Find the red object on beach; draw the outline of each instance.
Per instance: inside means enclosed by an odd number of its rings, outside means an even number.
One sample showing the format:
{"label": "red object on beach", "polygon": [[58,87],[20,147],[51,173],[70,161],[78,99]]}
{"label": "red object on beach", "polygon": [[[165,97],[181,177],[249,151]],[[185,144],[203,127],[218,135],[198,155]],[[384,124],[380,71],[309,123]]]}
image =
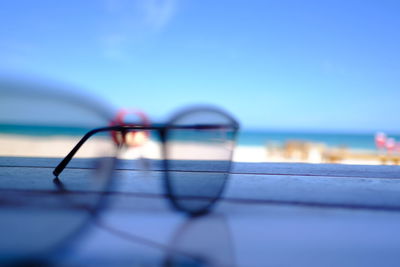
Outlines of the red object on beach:
{"label": "red object on beach", "polygon": [[[133,109],[128,110],[123,108],[122,110],[118,111],[116,115],[114,120],[110,122],[110,126],[133,126],[137,125],[148,126],[150,125],[150,121],[145,113],[139,110]],[[149,131],[144,131],[136,130],[138,131],[131,130],[123,134],[121,132],[113,131],[111,133],[112,138],[114,142],[118,145],[124,144],[133,147],[137,147],[143,145],[147,140],[149,136]],[[126,122],[127,115],[133,115],[138,118],[138,123],[132,123]]]}
{"label": "red object on beach", "polygon": [[378,132],[375,136],[375,143],[378,149],[382,149],[387,148],[387,141],[388,139],[385,133],[381,132]]}
{"label": "red object on beach", "polygon": [[389,152],[393,152],[396,147],[396,142],[394,138],[388,138],[386,142],[386,148],[388,151]]}

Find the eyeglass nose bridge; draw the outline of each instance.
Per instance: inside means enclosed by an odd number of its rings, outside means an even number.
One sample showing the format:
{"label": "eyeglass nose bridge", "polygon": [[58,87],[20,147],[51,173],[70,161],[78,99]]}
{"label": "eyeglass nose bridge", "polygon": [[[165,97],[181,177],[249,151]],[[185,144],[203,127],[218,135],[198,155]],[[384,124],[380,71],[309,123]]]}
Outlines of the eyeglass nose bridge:
{"label": "eyeglass nose bridge", "polygon": [[[110,123],[109,126],[122,126],[133,127],[137,126],[150,127],[150,121],[147,115],[143,112],[139,110],[135,109],[122,109],[117,112],[114,118]],[[111,136],[115,144],[127,146],[132,147],[139,147],[143,145],[149,139],[150,135],[149,131],[141,130],[131,130],[125,129],[121,131],[111,131]],[[128,115],[134,115],[138,119],[138,123],[131,123],[124,121]]]}
{"label": "eyeglass nose bridge", "polygon": [[[150,136],[150,132],[147,130],[123,130],[121,131],[111,131],[111,135],[114,143],[118,146],[123,146],[127,147],[136,148],[143,146],[149,140]],[[122,125],[125,126],[136,126],[134,125]]]}

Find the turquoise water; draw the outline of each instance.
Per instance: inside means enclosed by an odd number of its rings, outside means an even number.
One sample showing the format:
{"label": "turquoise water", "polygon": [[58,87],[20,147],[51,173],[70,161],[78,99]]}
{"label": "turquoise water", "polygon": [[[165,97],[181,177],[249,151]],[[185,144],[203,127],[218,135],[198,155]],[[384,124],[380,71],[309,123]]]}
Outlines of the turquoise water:
{"label": "turquoise water", "polygon": [[19,125],[7,124],[0,124],[0,133],[7,134],[17,134],[22,135],[41,136],[61,135],[72,136],[82,136],[86,133],[92,129],[88,128],[81,127],[77,127],[47,126]]}
{"label": "turquoise water", "polygon": [[[345,146],[358,149],[375,149],[374,137],[374,133],[368,134],[333,133],[304,133],[289,132],[263,131],[248,131],[240,131],[238,141],[238,145],[257,146],[264,146],[270,143],[274,143],[280,145],[289,140],[296,140],[314,142],[323,143],[329,146]],[[76,136],[82,136],[90,130],[89,128],[75,127],[35,126],[0,124],[0,133],[15,134],[27,134],[37,136],[59,135]],[[392,136],[398,140],[400,139],[400,134]],[[186,136],[184,141],[188,141],[191,139]],[[153,136],[154,139],[158,139],[154,133]]]}
{"label": "turquoise water", "polygon": [[[361,149],[375,149],[374,134],[363,134],[341,133],[308,133],[284,132],[262,131],[244,131],[239,134],[239,144],[244,145],[250,145],[254,146],[261,145],[265,145],[269,143],[276,143],[280,145],[289,140],[294,140],[314,142],[319,143],[323,143],[329,146],[346,146],[350,148]],[[392,135],[390,136],[400,140],[400,135]]]}

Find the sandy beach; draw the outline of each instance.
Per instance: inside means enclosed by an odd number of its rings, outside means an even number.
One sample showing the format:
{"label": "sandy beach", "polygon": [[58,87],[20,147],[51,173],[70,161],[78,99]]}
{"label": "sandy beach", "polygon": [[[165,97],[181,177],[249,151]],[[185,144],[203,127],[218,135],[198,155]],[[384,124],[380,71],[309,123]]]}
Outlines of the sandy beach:
{"label": "sandy beach", "polygon": [[[318,146],[312,147],[308,150],[306,155],[300,154],[301,151],[291,151],[289,157],[287,151],[281,149],[264,146],[249,146],[237,145],[234,151],[233,160],[237,162],[293,162],[316,163],[338,163],[347,164],[378,165],[382,163],[379,156],[376,151],[370,150],[362,150],[348,149],[345,151],[338,151],[338,149],[322,150]],[[65,157],[68,153],[76,144],[79,140],[79,138],[68,136],[59,136],[51,137],[14,135],[8,134],[0,134],[0,156],[35,157]],[[223,146],[208,145],[188,142],[176,142],[170,146],[174,151],[172,158],[177,159],[194,159],[217,160],[225,159],[229,153],[232,144],[227,143]],[[93,139],[86,143],[75,157],[86,158],[103,155],[115,155],[116,151],[116,147],[109,137],[99,137]],[[125,159],[145,158],[154,159],[162,159],[160,143],[148,139],[146,143],[139,147],[129,148],[122,149],[118,156]],[[343,158],[335,158],[339,154]],[[392,164],[393,162],[387,161],[386,164]]]}

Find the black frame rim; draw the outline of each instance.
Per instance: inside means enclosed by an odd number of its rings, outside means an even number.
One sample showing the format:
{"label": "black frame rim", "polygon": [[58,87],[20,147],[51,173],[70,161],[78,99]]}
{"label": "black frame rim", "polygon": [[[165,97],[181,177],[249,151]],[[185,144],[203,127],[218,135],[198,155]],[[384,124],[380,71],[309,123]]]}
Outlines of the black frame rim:
{"label": "black frame rim", "polygon": [[172,187],[169,175],[170,170],[169,165],[167,158],[168,154],[167,147],[166,143],[168,139],[168,129],[173,127],[174,122],[185,116],[190,112],[214,112],[223,116],[232,123],[233,135],[233,141],[235,146],[237,134],[239,127],[239,123],[235,120],[233,116],[221,109],[211,106],[194,106],[196,107],[185,108],[179,111],[172,116],[166,125],[165,131],[160,133],[163,146],[162,149],[162,153],[164,158],[163,162],[164,166],[164,170],[163,184],[165,189],[166,195],[172,207],[176,210],[184,212],[191,216],[200,216],[206,214],[210,212],[215,203],[219,200],[222,194],[226,187],[232,165],[232,159],[234,150],[230,151],[229,164],[227,170],[227,178],[224,180],[222,185],[215,197],[209,199],[209,203],[201,209],[195,211],[191,211],[186,209],[179,204],[179,202],[175,196],[174,191]]}

